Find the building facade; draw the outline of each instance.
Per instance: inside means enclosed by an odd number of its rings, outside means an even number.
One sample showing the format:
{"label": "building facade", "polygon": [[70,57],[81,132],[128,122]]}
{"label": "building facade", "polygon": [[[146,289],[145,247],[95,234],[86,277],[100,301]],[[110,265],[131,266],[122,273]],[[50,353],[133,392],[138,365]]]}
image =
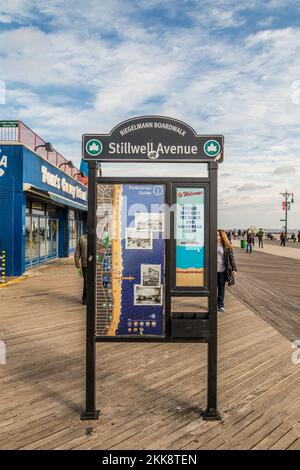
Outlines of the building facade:
{"label": "building facade", "polygon": [[[56,153],[55,158],[49,158],[50,153],[39,155],[34,146],[30,147],[20,140],[20,130],[18,129],[19,138],[7,139],[7,135],[1,135],[0,146],[0,250],[4,250],[6,255],[6,275],[11,276],[17,276],[22,274],[31,267],[58,257],[67,257],[75,251],[77,241],[85,229],[87,209],[87,187],[73,176],[80,171],[73,168],[66,168],[67,162],[62,156]],[[39,146],[42,140],[33,133],[39,140]]]}

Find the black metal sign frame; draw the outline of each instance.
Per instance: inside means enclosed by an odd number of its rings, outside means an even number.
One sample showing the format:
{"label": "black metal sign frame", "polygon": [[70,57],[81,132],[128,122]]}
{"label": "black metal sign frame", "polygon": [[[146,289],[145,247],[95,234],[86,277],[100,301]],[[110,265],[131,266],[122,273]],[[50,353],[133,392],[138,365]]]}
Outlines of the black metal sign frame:
{"label": "black metal sign frame", "polygon": [[[207,406],[205,411],[201,413],[204,419],[217,421],[220,417],[217,406],[217,259],[216,249],[217,245],[216,235],[217,227],[217,179],[218,163],[212,159],[207,162],[208,168],[208,178],[139,178],[103,177],[98,175],[98,162],[94,160],[88,161],[89,171],[88,202],[88,244],[87,299],[86,359],[86,406],[80,419],[98,419],[100,414],[96,406],[96,343],[101,341],[136,342],[199,342],[208,344]],[[206,271],[204,287],[179,288],[175,286],[174,227],[174,218],[170,224],[171,229],[170,240],[166,240],[165,300],[165,336],[156,338],[143,336],[125,337],[105,337],[96,335],[96,239],[97,184],[121,184],[125,183],[149,184],[153,183],[166,185],[166,203],[170,204],[175,198],[175,189],[177,185],[205,187],[205,266]],[[208,314],[193,314],[185,315],[171,312],[171,296],[207,297],[208,301]]]}
{"label": "black metal sign frame", "polygon": [[95,160],[102,162],[136,162],[153,163],[157,162],[204,163],[213,160],[223,162],[223,155],[224,137],[220,135],[197,134],[194,129],[182,121],[163,116],[141,116],[122,122],[113,128],[109,134],[84,134],[82,140],[82,156],[86,161]]}

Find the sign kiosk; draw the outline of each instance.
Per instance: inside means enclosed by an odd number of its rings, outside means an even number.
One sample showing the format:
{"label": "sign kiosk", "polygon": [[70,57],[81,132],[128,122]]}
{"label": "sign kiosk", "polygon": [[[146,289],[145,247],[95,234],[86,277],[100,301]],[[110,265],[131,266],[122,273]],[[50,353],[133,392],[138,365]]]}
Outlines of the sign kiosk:
{"label": "sign kiosk", "polygon": [[[220,135],[199,135],[188,125],[178,120],[161,116],[142,116],[119,123],[109,134],[87,134],[82,137],[82,154],[89,168],[88,203],[88,259],[87,284],[86,376],[86,407],[80,419],[98,419],[100,412],[96,407],[96,343],[105,341],[132,342],[200,342],[208,344],[208,395],[207,408],[201,413],[204,419],[220,419],[217,407],[217,236],[217,176],[218,164],[222,162],[224,138]],[[102,177],[100,162],[173,163],[205,163],[208,167],[208,177]],[[207,311],[195,312],[172,312],[172,297],[207,297]]]}

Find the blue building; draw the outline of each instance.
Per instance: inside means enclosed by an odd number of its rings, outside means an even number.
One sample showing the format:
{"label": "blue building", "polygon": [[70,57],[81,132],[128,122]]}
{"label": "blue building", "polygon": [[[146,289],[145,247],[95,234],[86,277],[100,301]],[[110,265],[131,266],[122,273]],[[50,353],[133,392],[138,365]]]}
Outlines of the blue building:
{"label": "blue building", "polygon": [[25,270],[35,265],[46,262],[56,257],[67,257],[74,252],[77,241],[85,229],[87,208],[87,187],[77,179],[79,170],[71,166],[69,162],[57,152],[50,147],[38,136],[20,121],[0,121],[0,250],[6,250],[6,274],[16,276],[23,274]]}

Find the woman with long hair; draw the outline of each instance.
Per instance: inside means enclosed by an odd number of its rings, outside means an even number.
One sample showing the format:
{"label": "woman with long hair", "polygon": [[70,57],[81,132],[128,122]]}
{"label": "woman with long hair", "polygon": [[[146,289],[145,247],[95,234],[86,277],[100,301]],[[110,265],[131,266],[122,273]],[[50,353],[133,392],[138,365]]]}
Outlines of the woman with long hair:
{"label": "woman with long hair", "polygon": [[218,229],[217,232],[217,276],[218,296],[217,300],[218,304],[218,312],[224,312],[225,283],[227,282],[229,287],[235,283],[235,276],[237,269],[233,253],[233,250],[225,231]]}

